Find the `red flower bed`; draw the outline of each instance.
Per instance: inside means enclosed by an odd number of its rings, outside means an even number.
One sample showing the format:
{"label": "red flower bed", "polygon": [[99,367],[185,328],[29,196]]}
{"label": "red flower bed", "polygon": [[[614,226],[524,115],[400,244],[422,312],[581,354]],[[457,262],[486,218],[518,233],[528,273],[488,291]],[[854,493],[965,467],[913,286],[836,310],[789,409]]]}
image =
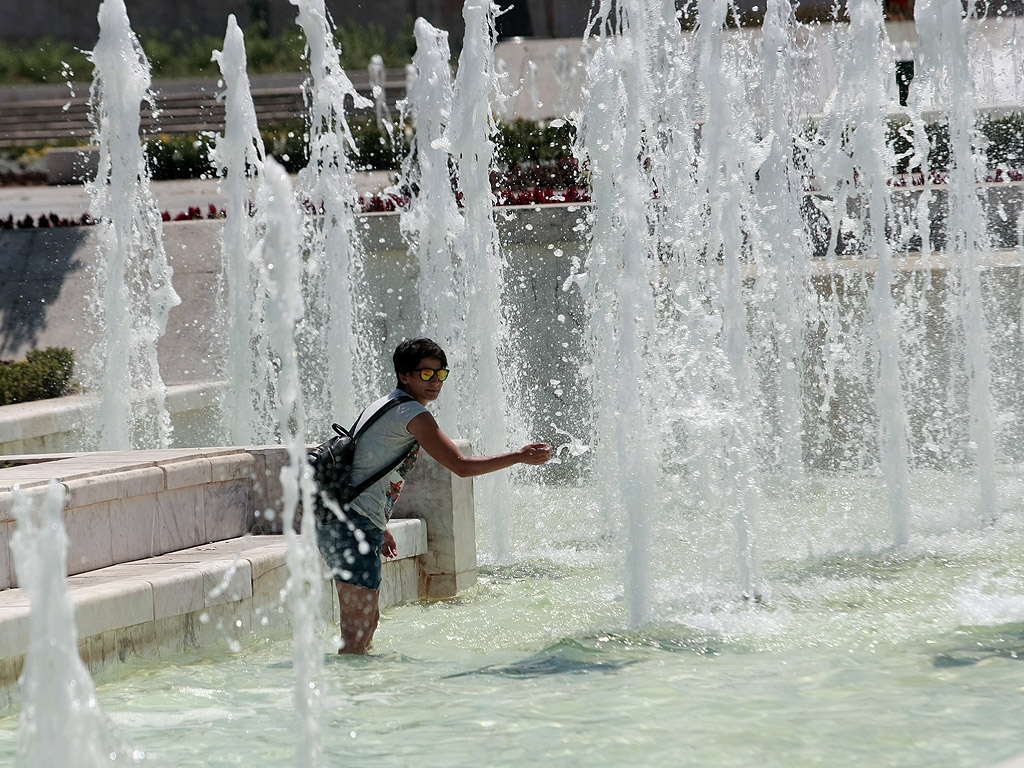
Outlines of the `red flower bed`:
{"label": "red flower bed", "polygon": [[[573,184],[565,187],[534,186],[522,188],[499,188],[493,194],[493,204],[497,206],[524,206],[566,203],[586,203],[591,201],[591,192],[586,186]],[[29,215],[17,220],[11,214],[0,220],[0,229],[49,228],[71,226],[89,226],[97,222],[87,213],[77,218],[64,218],[51,213],[34,218]],[[363,213],[392,212],[404,209],[410,202],[409,197],[392,194],[380,195],[376,194],[358,198],[359,209]],[[172,217],[167,210],[161,213],[163,222],[226,218],[226,211],[210,203],[205,212],[198,206],[192,206]],[[999,168],[986,173],[981,183],[1003,183],[1024,181],[1024,170]],[[925,185],[925,177],[921,174],[904,174],[889,179],[887,183],[890,188],[917,188]],[[824,191],[814,178],[804,179],[804,192],[819,193]],[[948,175],[932,171],[927,180],[934,185],[948,184]],[[315,212],[317,208],[308,199],[303,205],[309,212]],[[456,197],[458,205],[462,208],[462,196],[460,192]],[[859,179],[855,178],[852,184],[859,185]]]}

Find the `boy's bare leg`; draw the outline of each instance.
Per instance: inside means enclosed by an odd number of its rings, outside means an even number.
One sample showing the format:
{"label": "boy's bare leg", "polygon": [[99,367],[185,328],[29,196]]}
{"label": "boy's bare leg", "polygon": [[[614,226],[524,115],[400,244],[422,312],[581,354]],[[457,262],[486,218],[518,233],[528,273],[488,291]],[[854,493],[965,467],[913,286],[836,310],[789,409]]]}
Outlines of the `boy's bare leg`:
{"label": "boy's bare leg", "polygon": [[340,607],[340,627],[342,643],[338,653],[345,654],[365,654],[369,647],[379,620],[379,591],[336,581]]}

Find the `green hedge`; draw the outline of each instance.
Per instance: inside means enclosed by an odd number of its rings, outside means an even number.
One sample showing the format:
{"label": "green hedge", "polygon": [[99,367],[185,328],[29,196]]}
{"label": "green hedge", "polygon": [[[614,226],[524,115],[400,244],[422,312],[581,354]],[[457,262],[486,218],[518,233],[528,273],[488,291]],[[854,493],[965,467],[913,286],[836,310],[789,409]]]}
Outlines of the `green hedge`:
{"label": "green hedge", "polygon": [[[942,174],[949,171],[952,154],[948,124],[943,119],[924,125],[927,157],[923,158],[913,154],[913,127],[904,117],[888,120],[886,128],[886,143],[895,156],[895,165],[891,170],[898,174],[922,172],[922,158],[930,172]],[[1024,169],[1024,113],[1018,112],[995,117],[980,114],[975,127],[977,140],[982,145],[974,150],[983,151],[987,169]],[[823,140],[818,124],[810,123],[801,138],[802,147],[794,145],[794,153],[798,166],[802,168],[806,161],[807,147],[822,144]]]}
{"label": "green hedge", "polygon": [[[517,168],[537,165],[554,167],[570,156],[575,129],[568,124],[553,127],[524,120],[499,124],[495,139],[497,163],[504,173],[515,173]],[[153,180],[213,177],[213,170],[209,162],[209,152],[214,139],[213,134],[194,134],[179,136],[163,135],[148,142],[147,148]],[[359,155],[351,157],[356,170],[397,170],[409,148],[402,126],[395,126],[393,137],[377,126],[375,119],[360,117],[349,121]],[[289,173],[296,173],[307,165],[307,127],[299,121],[260,128],[266,151],[280,162]]]}
{"label": "green hedge", "polygon": [[575,127],[567,122],[560,123],[557,127],[524,119],[517,119],[510,122],[503,122],[498,124],[498,134],[495,140],[497,165],[506,169],[521,166],[538,164],[543,165],[555,164],[572,155],[572,146],[575,139]]}
{"label": "green hedge", "polygon": [[[983,145],[987,168],[1024,168],[1024,115],[1017,113],[998,117],[980,116],[976,126],[978,138]],[[944,173],[950,169],[951,150],[948,124],[944,122],[935,122],[925,125],[928,148],[927,167],[934,172]],[[895,173],[920,172],[920,158],[916,158],[917,162],[911,162],[912,128],[904,121],[890,121],[888,128],[887,141],[895,152],[897,160]]]}
{"label": "green hedge", "polygon": [[[0,84],[43,83],[63,83],[70,79],[89,80],[94,70],[85,51],[68,42],[51,38],[44,38],[33,41],[0,42]],[[142,30],[137,35],[149,61],[154,79],[204,76],[219,77],[219,66],[211,60],[212,51],[223,49],[223,37],[199,34],[194,30]],[[400,68],[410,61],[415,47],[411,17],[401,32],[389,38],[382,25],[341,24],[335,31],[335,41],[341,50],[341,63],[346,70],[365,69],[373,55],[381,55],[387,67]],[[306,40],[297,26],[276,35],[269,35],[257,24],[245,30],[248,74],[308,71],[309,64],[304,55]]]}
{"label": "green hedge", "polygon": [[72,388],[71,384],[74,366],[74,352],[67,348],[50,348],[28,352],[23,362],[0,361],[0,406],[59,397],[69,393]]}
{"label": "green hedge", "polygon": [[[162,135],[147,142],[150,171],[154,180],[213,178],[214,170],[208,157],[216,136],[211,133],[175,136]],[[352,157],[354,165],[358,170],[389,170],[397,168],[404,148],[402,144],[396,149],[385,132],[378,129],[374,120],[366,121],[354,120],[350,125],[359,153],[358,157]],[[307,129],[301,120],[259,129],[267,153],[279,161],[288,173],[298,173],[308,163]]]}

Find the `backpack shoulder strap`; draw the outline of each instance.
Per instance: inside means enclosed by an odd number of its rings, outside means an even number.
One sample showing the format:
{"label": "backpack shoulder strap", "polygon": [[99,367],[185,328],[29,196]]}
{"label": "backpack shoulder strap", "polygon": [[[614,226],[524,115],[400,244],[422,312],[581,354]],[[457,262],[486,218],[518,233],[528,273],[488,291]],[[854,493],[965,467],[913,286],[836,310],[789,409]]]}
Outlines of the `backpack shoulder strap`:
{"label": "backpack shoulder strap", "polygon": [[350,431],[350,433],[354,439],[365,432],[372,424],[392,408],[402,403],[414,400],[413,396],[406,394],[388,400],[380,406],[373,412],[361,423],[365,410],[359,416]]}
{"label": "backpack shoulder strap", "polygon": [[[352,498],[355,498],[401,464],[410,453],[418,447],[418,443],[414,443],[410,449],[404,452],[392,462],[352,488]],[[387,411],[401,403],[408,402],[415,399],[409,395],[403,395],[388,401],[374,413],[369,416],[364,424],[360,426],[358,432],[354,434],[354,439],[366,431],[371,424]]]}
{"label": "backpack shoulder strap", "polygon": [[411,453],[419,448],[419,444],[414,442],[410,449],[401,454],[397,459],[362,482],[353,487],[353,493],[352,498],[355,498],[392,471],[400,465]]}

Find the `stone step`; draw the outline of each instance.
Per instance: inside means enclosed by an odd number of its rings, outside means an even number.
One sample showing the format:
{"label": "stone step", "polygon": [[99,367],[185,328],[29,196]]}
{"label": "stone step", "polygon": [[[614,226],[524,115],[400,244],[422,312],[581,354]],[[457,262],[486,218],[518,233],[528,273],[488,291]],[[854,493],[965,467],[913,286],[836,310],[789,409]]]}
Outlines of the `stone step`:
{"label": "stone step", "polygon": [[[71,138],[87,141],[93,132],[89,119],[88,88],[87,84],[77,84],[74,97],[66,86],[50,86],[15,88],[0,88],[0,146],[21,146],[59,141]],[[202,131],[223,131],[224,105],[220,95],[223,89],[212,78],[158,82],[154,87],[157,116],[149,105],[143,105],[141,112],[141,128],[144,135],[194,133]],[[305,75],[295,75],[254,79],[251,92],[258,120],[264,125],[305,119],[306,109],[302,85]],[[389,110],[397,115],[396,101],[404,96],[405,70],[388,70],[384,84]],[[356,90],[370,98],[369,75],[357,73],[351,77]]]}
{"label": "stone step", "polygon": [[[290,611],[280,598],[288,582],[287,543],[282,535],[244,536],[198,546],[155,557],[123,563],[68,577],[67,590],[74,607],[80,655],[92,674],[133,655],[158,656],[162,653],[222,645],[256,635],[282,634],[289,624]],[[27,593],[17,588],[0,591],[0,711],[17,702],[17,685],[30,644],[31,606]],[[415,592],[409,593],[408,572],[415,573],[414,559],[427,553],[426,526],[422,520],[399,520],[389,525],[398,546],[398,558],[384,563],[381,593],[381,608],[416,598]],[[325,572],[319,610],[322,618],[335,624],[339,617],[336,591]]]}

